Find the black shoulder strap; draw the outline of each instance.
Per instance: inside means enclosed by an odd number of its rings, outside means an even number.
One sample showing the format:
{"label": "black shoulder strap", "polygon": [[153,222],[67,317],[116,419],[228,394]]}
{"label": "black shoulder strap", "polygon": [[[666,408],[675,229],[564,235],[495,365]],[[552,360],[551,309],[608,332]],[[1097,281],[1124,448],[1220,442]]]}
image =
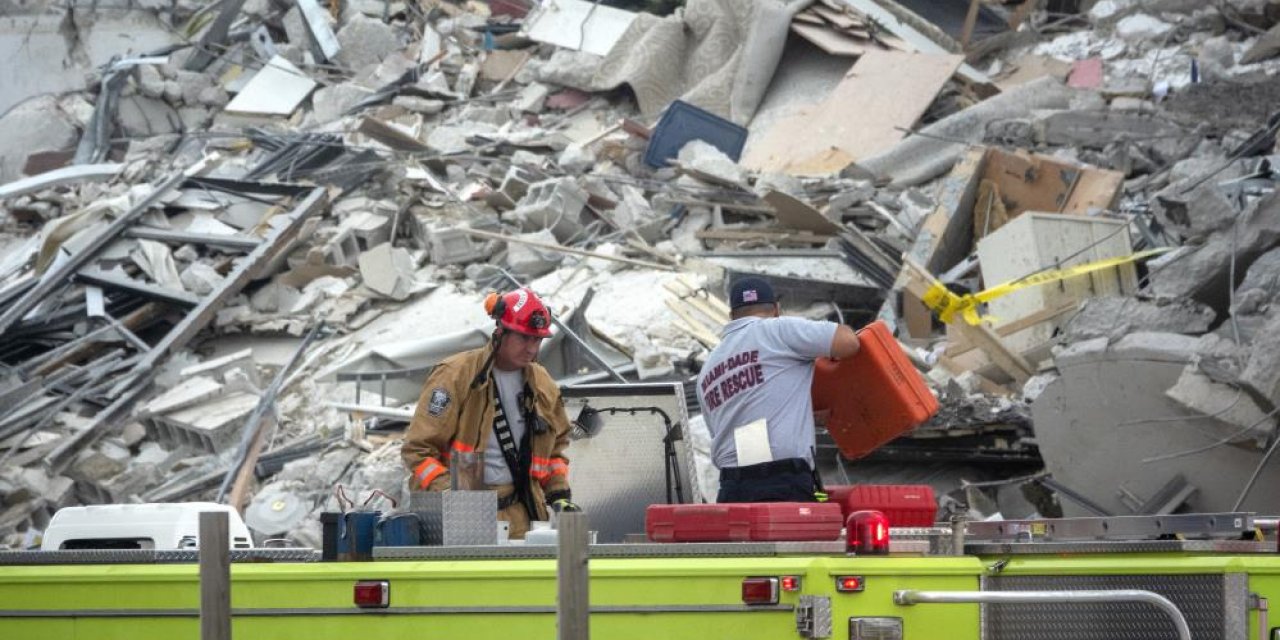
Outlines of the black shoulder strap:
{"label": "black shoulder strap", "polygon": [[522,439],[521,445],[517,447],[501,398],[501,394],[496,379],[491,379],[495,396],[494,431],[500,445],[504,459],[511,473],[516,492],[524,506],[531,520],[537,520],[537,511],[534,505],[529,485],[529,475],[531,458],[529,442],[530,429],[527,424]]}

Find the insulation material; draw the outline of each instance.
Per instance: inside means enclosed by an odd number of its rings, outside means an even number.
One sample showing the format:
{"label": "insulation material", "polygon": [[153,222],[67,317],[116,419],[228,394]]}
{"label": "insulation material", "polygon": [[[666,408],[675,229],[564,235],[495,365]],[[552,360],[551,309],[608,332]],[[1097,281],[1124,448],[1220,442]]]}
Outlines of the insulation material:
{"label": "insulation material", "polygon": [[675,99],[680,99],[740,124],[745,124],[755,112],[781,57],[792,18],[790,13],[774,0],[689,0],[683,12],[662,18],[649,14],[638,14],[628,30],[607,55],[587,88],[601,91],[627,85],[633,90],[641,111],[646,118],[653,118]]}

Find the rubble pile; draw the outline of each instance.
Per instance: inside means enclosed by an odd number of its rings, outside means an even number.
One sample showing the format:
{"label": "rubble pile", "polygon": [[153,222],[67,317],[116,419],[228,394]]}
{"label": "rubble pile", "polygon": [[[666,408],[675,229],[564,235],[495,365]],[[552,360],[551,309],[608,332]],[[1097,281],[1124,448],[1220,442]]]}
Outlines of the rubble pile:
{"label": "rubble pile", "polygon": [[1280,392],[1280,203],[1276,190],[1280,5],[1263,0],[1204,2],[1098,0],[1069,15],[1035,10],[1035,2],[982,2],[976,24],[930,24],[927,0],[689,1],[666,17],[578,0],[541,3],[423,0],[389,3],[253,0],[147,9],[174,44],[121,52],[88,74],[83,89],[31,97],[0,115],[0,543],[27,547],[62,505],[214,499],[241,506],[255,534],[319,547],[318,512],[335,509],[334,487],[404,496],[398,441],[432,364],[487,340],[484,293],[525,283],[546,296],[563,322],[541,357],[562,384],[610,380],[690,380],[728,318],[720,292],[738,274],[765,275],[784,293],[786,312],[858,325],[887,321],[944,406],[934,419],[862,461],[841,461],[824,433],[819,439],[821,470],[867,483],[931,468],[952,509],[1013,517],[1041,511],[1129,513],[1280,508],[1253,485],[1271,478]]}

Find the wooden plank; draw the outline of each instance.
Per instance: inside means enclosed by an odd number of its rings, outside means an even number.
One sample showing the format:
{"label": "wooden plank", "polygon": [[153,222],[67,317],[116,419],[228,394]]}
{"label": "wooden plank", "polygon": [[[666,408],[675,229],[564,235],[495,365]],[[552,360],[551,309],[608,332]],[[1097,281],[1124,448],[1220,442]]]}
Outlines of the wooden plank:
{"label": "wooden plank", "polygon": [[[863,55],[826,99],[792,117],[780,121],[763,133],[763,139],[752,145],[742,164],[751,170],[804,175],[824,175],[843,169],[850,160],[858,160],[890,148],[899,142],[931,105],[937,94],[964,60],[959,54],[935,55],[873,50]],[[833,147],[842,153],[831,155]]]}
{"label": "wooden plank", "polygon": [[820,26],[826,25],[827,21],[811,11],[805,11],[798,14],[795,19],[796,21]]}
{"label": "wooden plank", "polygon": [[831,234],[815,234],[807,232],[773,229],[706,229],[695,232],[695,237],[702,240],[723,241],[764,241],[784,244],[804,244],[808,245],[823,244],[835,236]]}
{"label": "wooden plank", "polygon": [[[996,365],[1005,372],[1019,385],[1024,384],[1035,372],[1035,368],[1022,355],[1010,350],[992,330],[984,325],[970,325],[962,319],[951,324],[961,335],[987,354]],[[904,262],[906,277],[906,290],[922,300],[925,294],[936,280],[928,271],[910,259]]]}
{"label": "wooden plank", "polygon": [[[1015,321],[1010,322],[995,328],[995,333],[1002,338],[1007,337],[1041,323],[1049,321],[1074,310],[1078,308],[1079,303],[1074,301],[1056,308],[1045,309]],[[946,355],[953,358],[958,357],[976,348],[957,333],[953,336],[949,335]]]}
{"label": "wooden plank", "polygon": [[815,5],[809,10],[831,24],[844,30],[855,29],[865,29],[866,25],[863,21],[857,19],[841,11],[834,10],[824,5]]}
{"label": "wooden plank", "polygon": [[837,234],[843,231],[842,227],[824,216],[821,212],[802,201],[788,194],[771,189],[763,198],[774,210],[778,223],[785,227],[820,234]]}
{"label": "wooden plank", "polygon": [[589,640],[589,536],[587,515],[582,513],[562,513],[558,515],[557,594],[557,640]]}
{"label": "wooden plank", "polygon": [[971,40],[972,35],[979,13],[981,0],[970,0],[968,9],[962,31],[960,42],[961,50],[967,50]]}
{"label": "wooden plank", "polygon": [[859,57],[870,51],[881,50],[880,46],[873,42],[857,39],[828,27],[799,23],[792,23],[791,30],[807,40],[823,51],[831,55],[847,57]]}
{"label": "wooden plank", "polygon": [[199,513],[199,539],[200,618],[201,640],[231,640],[230,553],[228,514],[224,511],[208,511]]}
{"label": "wooden plank", "polygon": [[647,268],[668,271],[675,271],[674,267],[667,265],[637,260],[577,249],[556,244],[535,241],[517,237],[475,229],[462,229],[466,233],[477,236],[511,243],[522,244],[552,251],[611,261]]}

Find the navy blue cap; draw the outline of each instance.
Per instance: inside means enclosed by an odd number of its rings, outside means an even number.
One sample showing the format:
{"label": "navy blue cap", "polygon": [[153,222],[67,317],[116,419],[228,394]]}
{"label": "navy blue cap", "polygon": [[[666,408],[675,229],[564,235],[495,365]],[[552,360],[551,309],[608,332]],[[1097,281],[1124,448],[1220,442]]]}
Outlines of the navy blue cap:
{"label": "navy blue cap", "polygon": [[731,310],[746,306],[758,304],[775,303],[777,299],[771,286],[765,279],[757,277],[744,277],[736,281],[731,285],[729,303]]}

